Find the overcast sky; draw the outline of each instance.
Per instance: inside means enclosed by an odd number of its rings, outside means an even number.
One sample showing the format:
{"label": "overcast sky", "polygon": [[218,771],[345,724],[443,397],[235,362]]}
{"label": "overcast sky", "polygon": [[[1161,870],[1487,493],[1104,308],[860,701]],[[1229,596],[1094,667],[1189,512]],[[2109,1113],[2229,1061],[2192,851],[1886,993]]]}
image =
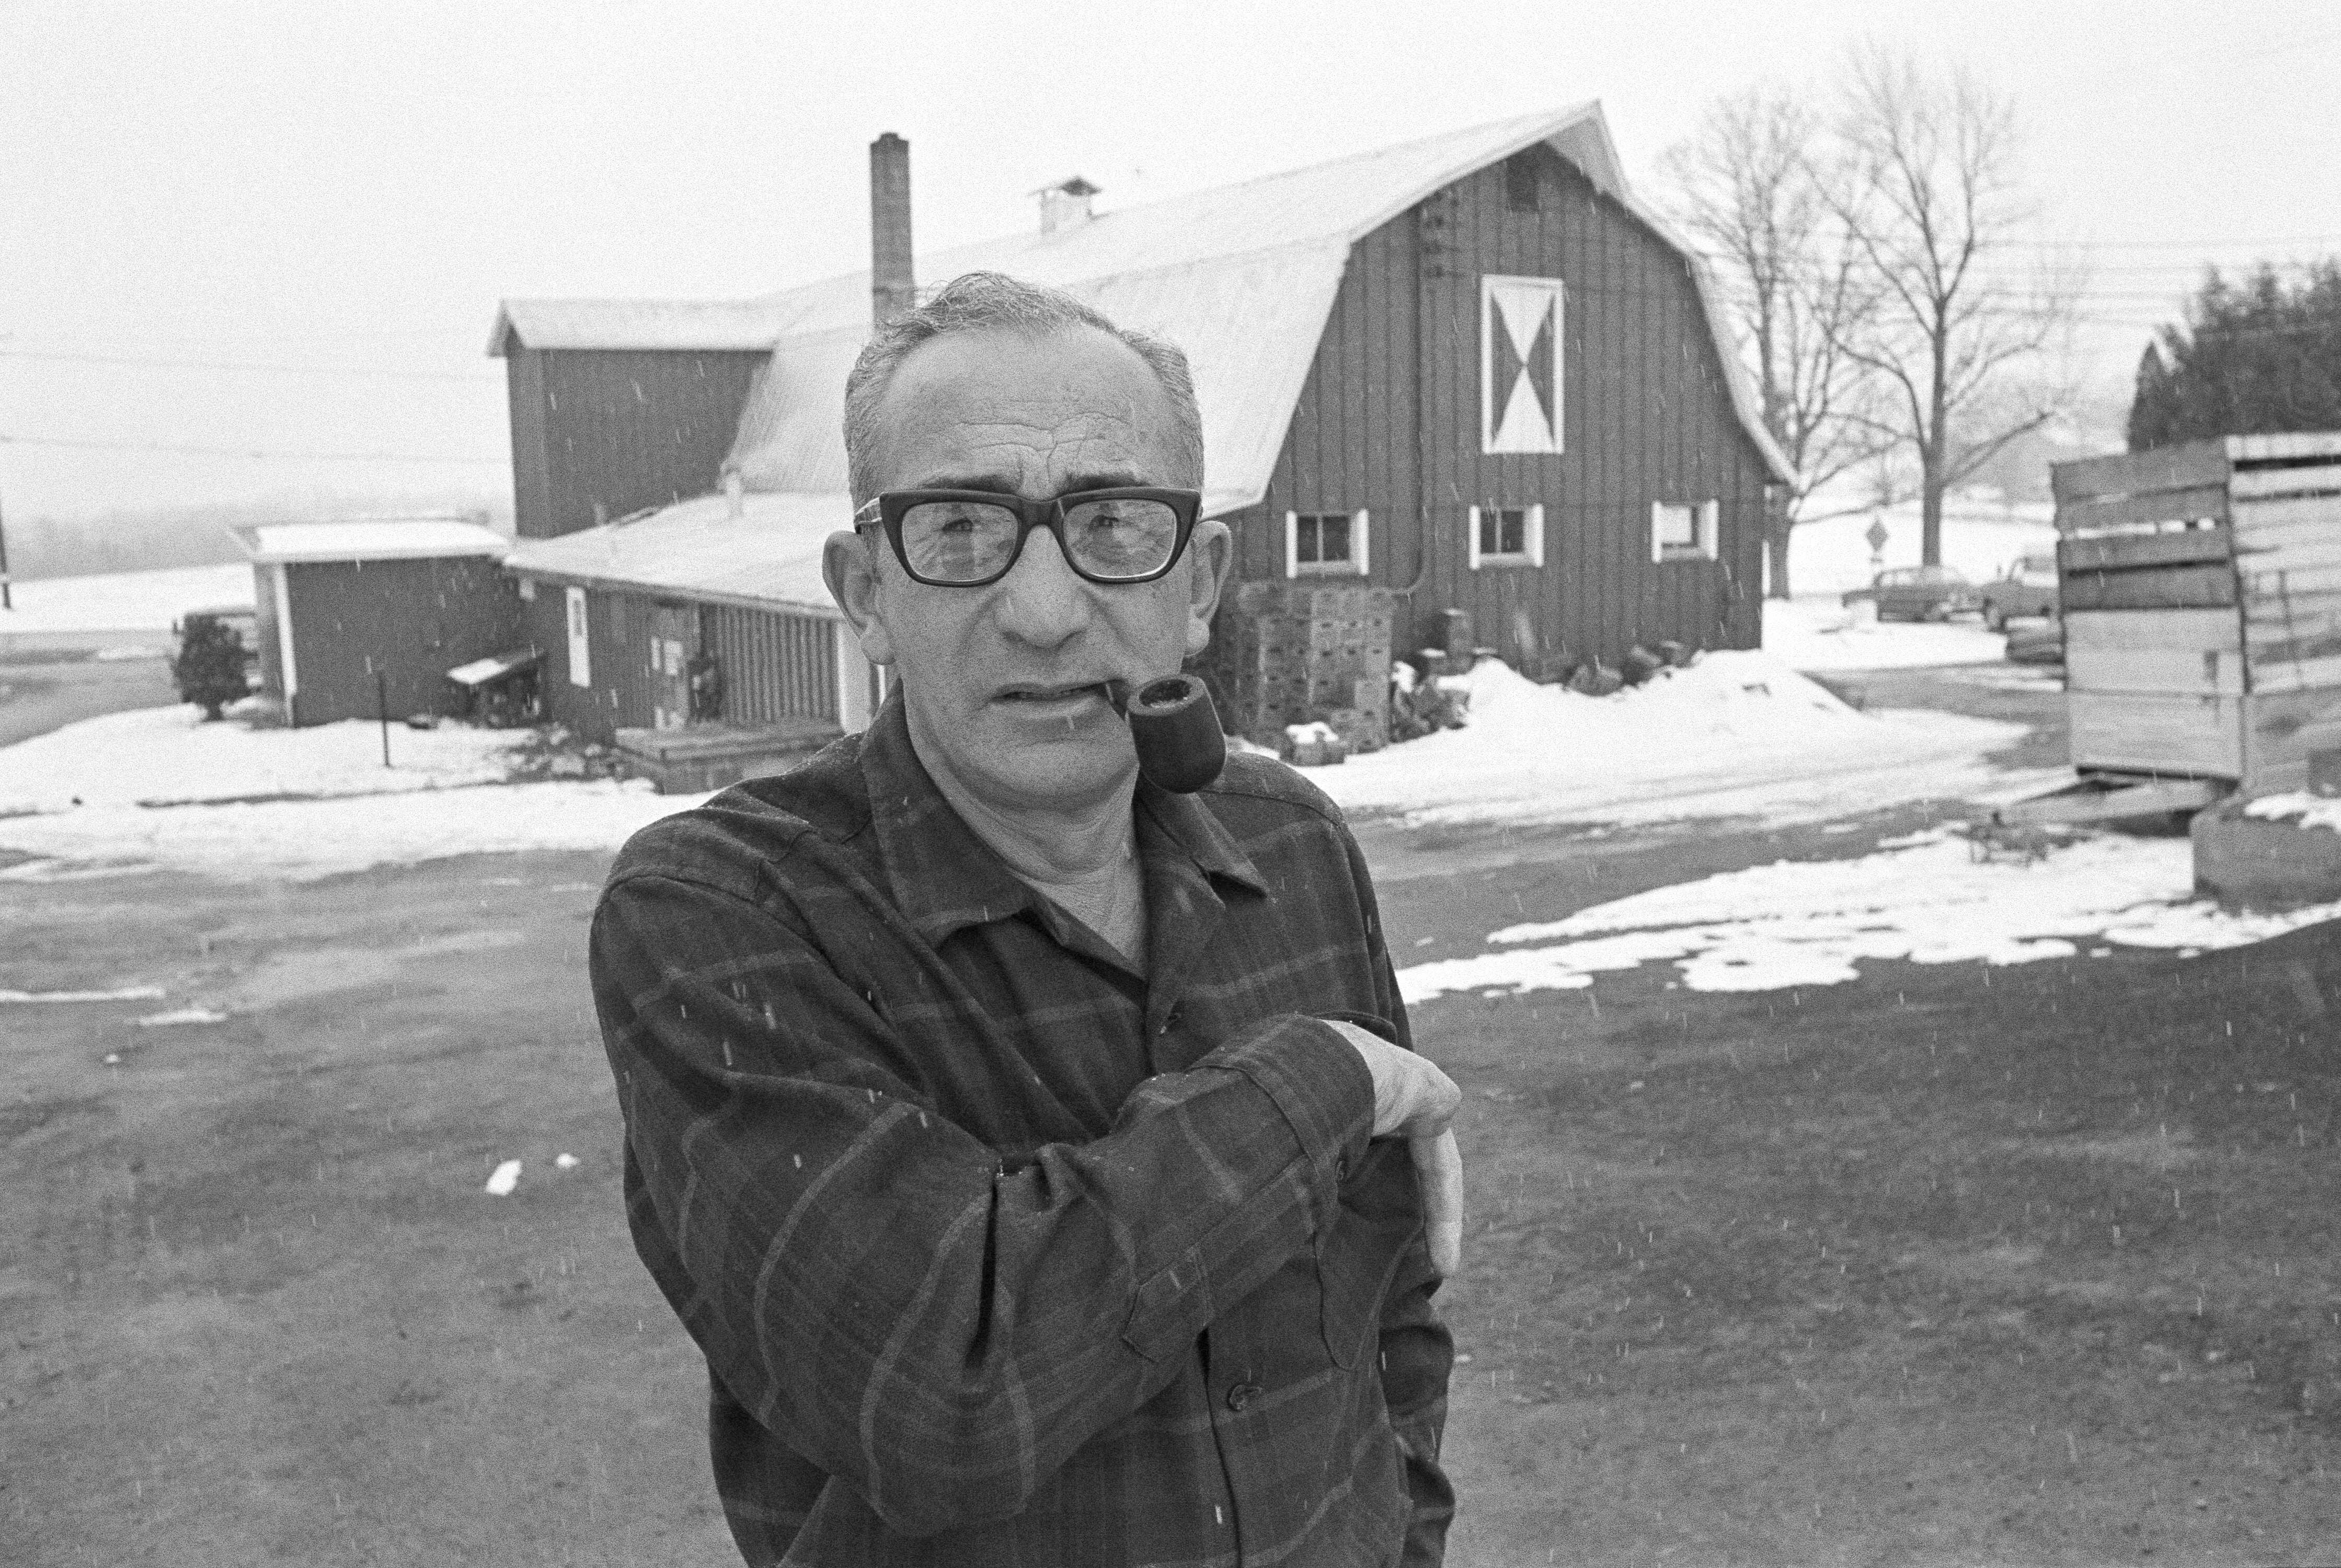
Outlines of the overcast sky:
{"label": "overcast sky", "polygon": [[[2341,10],[2328,4],[1784,4],[1579,5],[1561,0],[1439,0],[1434,4],[1178,3],[692,4],[692,0],[192,5],[0,0],[0,504],[13,516],[167,503],[423,490],[508,493],[501,362],[483,357],[497,299],[508,295],[738,296],[862,266],[867,259],[866,144],[888,129],[912,142],[914,220],[921,243],[977,238],[1033,222],[1030,189],[1079,172],[1104,187],[1103,211],[1484,121],[1598,97],[1639,188],[1663,200],[1655,164],[1713,96],[1765,76],[1820,87],[1846,45],[1865,35],[1986,73],[2017,103],[2045,237],[2088,247],[2093,352],[2101,386],[2124,380],[2153,323],[2169,318],[2204,263],[2341,253],[2341,118],[2331,101]],[[456,461],[303,461],[169,454],[158,444]],[[22,444],[27,438],[120,443],[125,450]]]}

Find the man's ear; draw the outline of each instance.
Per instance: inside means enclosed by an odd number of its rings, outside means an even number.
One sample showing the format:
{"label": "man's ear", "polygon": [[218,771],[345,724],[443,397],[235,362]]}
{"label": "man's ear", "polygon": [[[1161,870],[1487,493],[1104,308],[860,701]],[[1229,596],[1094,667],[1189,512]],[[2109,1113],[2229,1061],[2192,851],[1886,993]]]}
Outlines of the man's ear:
{"label": "man's ear", "polygon": [[825,583],[855,635],[865,658],[872,664],[885,666],[894,662],[891,639],[884,626],[874,550],[861,533],[847,529],[830,534],[824,544],[822,563]]}
{"label": "man's ear", "polygon": [[1193,658],[1208,646],[1213,615],[1232,563],[1232,535],[1225,523],[1214,519],[1198,522],[1189,542],[1189,609],[1185,643],[1187,657]]}

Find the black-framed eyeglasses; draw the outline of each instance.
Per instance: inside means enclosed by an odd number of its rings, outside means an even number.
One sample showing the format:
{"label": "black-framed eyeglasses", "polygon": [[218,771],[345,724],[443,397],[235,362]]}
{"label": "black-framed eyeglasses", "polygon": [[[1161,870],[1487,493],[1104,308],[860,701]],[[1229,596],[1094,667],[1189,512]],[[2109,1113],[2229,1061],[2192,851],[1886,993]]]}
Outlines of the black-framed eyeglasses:
{"label": "black-framed eyeglasses", "polygon": [[1020,556],[1030,531],[1043,527],[1051,533],[1070,567],[1083,580],[1104,585],[1139,584],[1163,577],[1181,556],[1200,513],[1202,495],[1197,491],[1145,487],[1117,487],[1072,492],[1042,501],[996,492],[953,490],[908,490],[881,493],[855,513],[856,529],[882,524],[898,560],[913,581],[933,586],[984,586],[1004,578]]}

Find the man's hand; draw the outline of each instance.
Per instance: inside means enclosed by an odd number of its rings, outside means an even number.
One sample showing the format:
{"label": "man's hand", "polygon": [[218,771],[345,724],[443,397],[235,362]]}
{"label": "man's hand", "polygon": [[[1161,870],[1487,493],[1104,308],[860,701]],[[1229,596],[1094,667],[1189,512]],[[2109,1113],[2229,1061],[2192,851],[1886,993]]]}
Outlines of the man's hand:
{"label": "man's hand", "polygon": [[1327,1020],[1361,1056],[1373,1081],[1375,1111],[1372,1136],[1403,1136],[1408,1138],[1424,1202],[1429,1245],[1434,1267],[1441,1277],[1451,1276],[1459,1267],[1463,1219],[1462,1167],[1459,1146],[1449,1125],[1461,1102],[1460,1091],[1449,1077],[1425,1057],[1388,1042],[1358,1025],[1340,1020]]}

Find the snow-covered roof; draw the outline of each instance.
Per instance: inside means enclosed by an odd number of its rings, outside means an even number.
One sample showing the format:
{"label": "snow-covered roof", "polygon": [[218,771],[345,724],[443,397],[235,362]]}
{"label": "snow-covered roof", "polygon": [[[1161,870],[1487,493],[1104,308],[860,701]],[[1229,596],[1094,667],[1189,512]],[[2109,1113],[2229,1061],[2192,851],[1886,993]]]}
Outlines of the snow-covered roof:
{"label": "snow-covered roof", "polygon": [[507,569],[522,575],[638,591],[669,590],[696,599],[832,618],[838,614],[822,575],[822,545],[831,533],[852,525],[852,502],[843,491],[830,494],[746,493],[735,516],[729,498],[719,494],[688,500],[642,516],[548,539],[519,541],[506,561]]}
{"label": "snow-covered roof", "polygon": [[[1151,331],[1180,345],[1192,364],[1204,422],[1209,510],[1220,513],[1254,503],[1264,491],[1355,243],[1453,181],[1541,141],[1679,252],[1694,278],[1740,423],[1778,480],[1792,471],[1766,429],[1715,293],[1698,254],[1628,188],[1598,102],[1498,122],[1066,224],[919,254],[918,275],[938,281],[984,269],[1068,289],[1122,325]],[[493,353],[514,332],[529,346],[629,348],[773,347],[772,358],[758,372],[728,461],[752,491],[831,492],[847,488],[841,424],[844,379],[869,330],[871,281],[864,270],[747,302],[694,304],[635,302],[504,302]]]}
{"label": "snow-covered roof", "polygon": [[253,561],[259,564],[345,561],[483,555],[501,557],[512,547],[513,540],[481,523],[453,518],[379,518],[241,526],[230,530]]}
{"label": "snow-covered roof", "polygon": [[546,349],[763,351],[792,325],[786,309],[768,300],[706,301],[563,299],[501,301],[488,348],[490,356],[503,356],[513,348]]}

